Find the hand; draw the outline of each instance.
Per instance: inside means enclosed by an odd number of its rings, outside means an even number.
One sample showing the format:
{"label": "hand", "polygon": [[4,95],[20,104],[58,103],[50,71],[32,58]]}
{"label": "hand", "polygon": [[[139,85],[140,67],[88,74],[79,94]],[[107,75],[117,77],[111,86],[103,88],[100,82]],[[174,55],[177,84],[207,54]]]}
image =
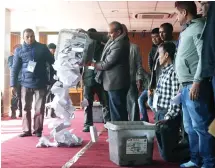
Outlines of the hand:
{"label": "hand", "polygon": [[148,96],[154,95],[153,94],[153,90],[150,90],[149,88],[148,92]]}
{"label": "hand", "polygon": [[190,98],[192,101],[197,100],[199,96],[200,84],[199,82],[193,82],[192,86],[190,90]]}
{"label": "hand", "polygon": [[161,120],[156,123],[157,126],[161,125],[166,124],[168,120]]}
{"label": "hand", "polygon": [[12,87],[12,95],[16,95],[17,91],[16,87]]}
{"label": "hand", "polygon": [[142,80],[138,80],[136,84],[137,84],[137,87],[140,94],[142,92],[143,82]]}
{"label": "hand", "polygon": [[80,28],[76,30],[80,33],[86,33],[88,32],[84,30]]}

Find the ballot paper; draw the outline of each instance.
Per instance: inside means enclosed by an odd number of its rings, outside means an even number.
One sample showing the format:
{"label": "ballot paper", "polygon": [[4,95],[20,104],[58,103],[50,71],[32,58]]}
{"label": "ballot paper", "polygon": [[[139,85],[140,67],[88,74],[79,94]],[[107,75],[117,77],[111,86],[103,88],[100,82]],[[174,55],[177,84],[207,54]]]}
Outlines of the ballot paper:
{"label": "ballot paper", "polygon": [[211,135],[215,137],[215,118],[212,123],[211,123],[209,127],[209,131],[208,131]]}
{"label": "ballot paper", "polygon": [[177,105],[181,104],[181,93],[178,93],[173,99],[172,97],[171,104],[173,104]]}
{"label": "ballot paper", "polygon": [[[58,119],[52,121],[47,125],[50,130],[50,136],[46,137],[44,136],[40,138],[38,143],[35,147],[58,147],[65,146],[70,147],[77,146],[82,144],[82,139],[78,137],[67,129],[72,125],[72,120],[74,117],[74,112],[76,109],[73,105],[69,93],[69,89],[77,86],[81,79],[80,68],[79,64],[81,61],[84,54],[87,54],[83,52],[87,52],[90,40],[87,34],[79,33],[73,30],[61,30],[59,34],[58,42],[55,57],[55,62],[53,68],[57,71],[55,79],[60,81],[55,82],[51,89],[51,91],[55,96],[52,102],[46,104],[46,108],[53,108]],[[88,101],[83,99],[82,106],[88,106]]]}

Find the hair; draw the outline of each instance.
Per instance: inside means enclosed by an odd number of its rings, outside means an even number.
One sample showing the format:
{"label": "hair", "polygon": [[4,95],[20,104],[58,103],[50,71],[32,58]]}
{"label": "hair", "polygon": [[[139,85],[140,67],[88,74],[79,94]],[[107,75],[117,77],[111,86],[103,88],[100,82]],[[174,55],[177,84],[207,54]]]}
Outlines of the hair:
{"label": "hair", "polygon": [[175,8],[178,8],[179,10],[182,9],[186,10],[187,12],[194,16],[197,16],[197,7],[194,1],[176,1],[175,4]]}
{"label": "hair", "polygon": [[175,51],[176,53],[176,47],[174,43],[172,42],[165,42],[161,44],[160,43],[159,48],[163,48],[164,52],[167,52],[168,53],[171,60],[174,61]]}
{"label": "hair", "polygon": [[23,33],[23,34],[27,32],[28,33],[34,33],[34,31],[32,29],[28,28],[24,30]]}
{"label": "hair", "polygon": [[159,34],[159,28],[154,28],[151,32],[151,34]]}
{"label": "hair", "polygon": [[54,43],[50,43],[48,46],[49,49],[56,49],[56,45]]}
{"label": "hair", "polygon": [[114,25],[114,31],[116,31],[120,30],[122,35],[123,31],[123,28],[121,24],[122,23],[116,22],[118,21],[114,21],[110,23],[110,25]]}
{"label": "hair", "polygon": [[90,32],[96,32],[98,31],[94,28],[91,28],[87,31]]}
{"label": "hair", "polygon": [[160,27],[164,28],[167,32],[172,33],[173,31],[173,27],[171,23],[163,23],[163,25],[162,23]]}

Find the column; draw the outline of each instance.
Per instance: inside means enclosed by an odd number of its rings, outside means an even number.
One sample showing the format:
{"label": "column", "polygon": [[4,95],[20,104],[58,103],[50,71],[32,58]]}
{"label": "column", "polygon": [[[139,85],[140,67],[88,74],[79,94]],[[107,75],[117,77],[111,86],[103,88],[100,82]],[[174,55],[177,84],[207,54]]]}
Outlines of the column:
{"label": "column", "polygon": [[9,10],[2,7],[0,7],[0,18],[1,22],[0,31],[0,60],[1,58],[0,65],[1,80],[0,85],[1,91],[3,95],[3,108],[4,106],[3,112],[3,116],[8,116],[9,112],[10,104],[10,76],[9,69],[7,65],[7,61],[9,56],[10,56],[10,12]]}

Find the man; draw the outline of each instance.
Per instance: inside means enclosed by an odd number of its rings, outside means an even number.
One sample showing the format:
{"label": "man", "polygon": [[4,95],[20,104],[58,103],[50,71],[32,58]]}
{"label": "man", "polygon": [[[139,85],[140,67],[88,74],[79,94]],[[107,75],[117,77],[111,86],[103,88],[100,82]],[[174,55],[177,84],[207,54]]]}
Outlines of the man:
{"label": "man", "polygon": [[[18,108],[19,112],[19,117],[22,117],[22,109],[21,94],[21,86],[20,84],[22,76],[21,70],[18,77],[17,87],[16,85],[17,89],[17,93],[12,92],[11,107],[11,119],[16,119],[16,111]],[[12,54],[12,55],[8,57],[8,65],[10,70],[12,69],[14,54]],[[17,45],[13,47],[13,52],[16,48],[20,47],[20,44]]]}
{"label": "man", "polygon": [[[151,33],[152,43],[153,43],[151,51],[149,52],[148,59],[148,66],[151,73],[153,70],[153,63],[154,57],[157,51],[157,49],[159,45],[162,41],[159,35],[159,28],[154,28]],[[148,122],[149,120],[147,112],[146,104],[147,100],[148,100],[148,105],[152,107],[152,102],[153,98],[152,93],[149,97],[149,100],[148,97],[148,89],[145,89],[141,94],[138,99],[139,108],[142,115],[142,116],[141,120],[144,121]]]}
{"label": "man", "polygon": [[[126,107],[126,98],[130,83],[129,64],[129,40],[126,34],[123,34],[123,29],[122,25],[118,22],[114,21],[109,24],[109,28],[108,32],[110,39],[107,41],[108,37],[101,34],[87,32],[90,38],[103,42],[107,42],[104,48],[100,61],[96,63],[92,63],[91,66],[94,66],[98,72],[95,78],[98,83],[103,83],[104,90],[108,91],[109,99],[109,105],[111,117],[111,121],[128,121],[128,113]],[[84,32],[86,31],[81,30]]]}
{"label": "man", "polygon": [[11,86],[13,89],[13,93],[17,90],[18,74],[21,69],[22,73],[22,81],[21,79],[22,90],[21,95],[22,93],[23,116],[22,121],[23,132],[20,137],[32,136],[31,129],[31,111],[33,99],[34,95],[35,107],[34,124],[33,128],[35,129],[33,133],[37,135],[35,136],[41,137],[43,128],[44,112],[45,105],[46,89],[48,83],[48,79],[46,71],[46,63],[53,64],[54,62],[54,58],[51,54],[46,45],[39,43],[35,41],[35,35],[33,29],[25,29],[23,32],[23,36],[24,42],[21,47],[17,48],[15,51],[12,69],[11,70]]}
{"label": "man", "polygon": [[157,82],[159,78],[160,72],[161,74],[160,65],[158,63],[158,49],[157,51],[158,46],[162,43],[162,41],[159,34],[159,28],[156,28],[152,30],[152,41],[154,46],[151,51],[149,55],[149,68],[151,72],[151,78],[148,89],[148,104],[153,111],[152,103],[153,99],[153,91],[156,87]]}
{"label": "man", "polygon": [[[54,98],[54,94],[51,93],[51,89],[53,85],[56,81],[55,79],[54,81],[54,76],[56,73],[56,72],[52,66],[52,64],[51,66],[48,62],[47,65],[47,71],[49,79],[49,82],[47,88],[46,103],[48,103],[52,102]],[[55,118],[56,116],[54,112],[54,109],[46,108],[46,116],[50,118],[50,117]],[[48,46],[48,48],[53,57],[54,57],[55,52],[56,48],[56,45],[54,43],[50,43]]]}
{"label": "man", "polygon": [[50,43],[48,46],[48,48],[52,55],[54,56],[56,49],[56,45],[54,43]]}
{"label": "man", "polygon": [[[99,100],[102,106],[103,116],[104,121],[105,123],[109,121],[110,121],[110,115],[108,103],[108,93],[104,90],[103,86],[95,81],[95,79],[96,71],[94,67],[88,66],[84,66],[83,78],[84,90],[84,98],[86,98],[87,99],[89,104],[85,109],[84,127],[83,132],[89,132],[90,130],[90,126],[94,125],[93,124],[93,114],[92,110],[94,98],[94,95],[97,94],[99,98]],[[93,55],[92,59],[96,62],[99,62],[101,58],[101,55],[104,47],[100,42],[93,40],[89,47],[91,47],[92,45],[93,50],[88,54]],[[94,29],[92,28],[87,31],[89,32],[98,32]],[[91,61],[93,60],[88,60]]]}
{"label": "man", "polygon": [[160,36],[162,41],[167,42],[172,42],[176,45],[177,45],[177,41],[173,40],[173,28],[172,24],[168,23],[164,23],[160,26],[159,30]]}
{"label": "man", "polygon": [[214,118],[212,106],[213,95],[212,86],[211,82],[209,78],[202,79],[201,75],[202,67],[201,60],[204,59],[202,53],[202,46],[203,42],[201,39],[201,33],[203,29],[204,25],[204,19],[200,18],[197,18],[197,10],[195,2],[191,1],[175,1],[175,6],[177,13],[178,20],[183,29],[180,36],[175,63],[176,72],[180,83],[182,85],[181,94],[182,105],[183,113],[183,120],[184,126],[189,138],[189,142],[191,155],[191,160],[188,162],[181,165],[181,167],[185,167],[202,166],[202,168],[211,168],[215,167],[215,139],[208,132],[208,127]]}
{"label": "man", "polygon": [[214,48],[215,36],[215,30],[214,26],[215,20],[215,13],[214,15],[215,3],[212,1],[201,1],[201,12],[203,17],[205,17],[207,21],[206,22],[204,30],[202,35],[203,43],[202,54],[206,58],[201,60],[202,64],[202,71],[201,75],[203,78],[212,77],[212,81],[214,96],[214,102],[215,100],[215,52]]}
{"label": "man", "polygon": [[155,115],[155,119],[157,123],[156,135],[160,154],[162,158],[166,161],[173,162],[177,161],[178,162],[184,161],[189,158],[189,146],[183,146],[179,144],[180,136],[180,125],[181,121],[180,112],[181,110],[179,105],[171,104],[171,100],[177,95],[179,87],[179,82],[176,76],[173,65],[175,50],[176,52],[176,47],[174,43],[170,42],[165,42],[158,47],[159,56],[159,62],[162,68],[162,72],[159,78],[155,92],[153,105],[156,110]]}
{"label": "man", "polygon": [[[130,53],[129,57],[130,69],[130,86],[127,97],[127,108],[129,116],[129,120],[132,121],[139,121],[140,119],[139,111],[138,106],[138,92],[140,92],[142,91],[143,83],[143,73],[142,62],[142,58],[140,54],[140,50],[138,46],[136,44],[130,43]],[[126,26],[123,24],[122,23],[124,34],[125,32],[127,36],[128,35],[128,31]]]}

